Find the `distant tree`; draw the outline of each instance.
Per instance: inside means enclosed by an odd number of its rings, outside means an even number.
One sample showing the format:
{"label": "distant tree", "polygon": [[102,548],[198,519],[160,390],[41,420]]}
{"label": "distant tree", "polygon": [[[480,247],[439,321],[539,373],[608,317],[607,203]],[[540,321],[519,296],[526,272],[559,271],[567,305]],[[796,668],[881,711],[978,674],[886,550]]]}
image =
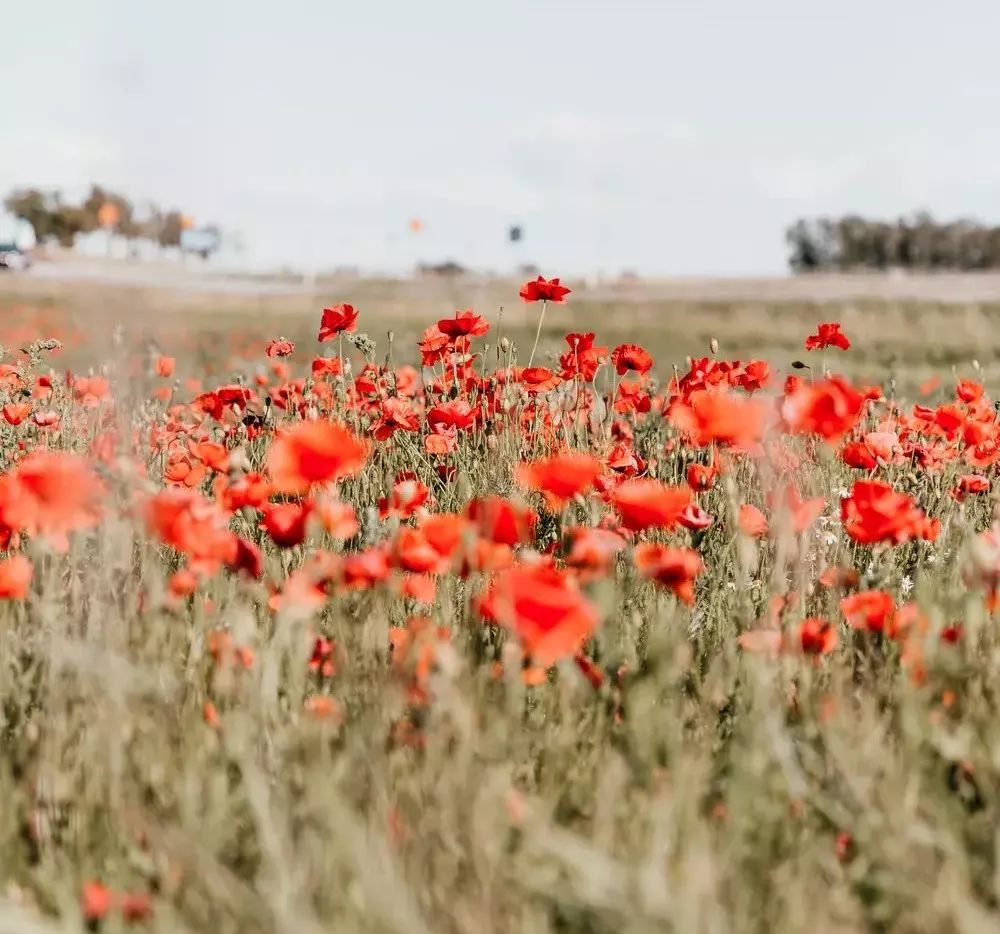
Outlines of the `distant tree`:
{"label": "distant tree", "polygon": [[127,240],[141,236],[140,227],[135,218],[134,206],[128,198],[121,194],[105,188],[99,185],[93,184],[87,198],[81,206],[87,225],[87,231],[96,230],[100,226],[98,215],[102,206],[107,203],[113,203],[118,211],[118,220],[113,230]]}
{"label": "distant tree", "polygon": [[158,244],[162,247],[176,247],[180,245],[182,232],[184,228],[184,218],[182,212],[175,210],[171,210],[162,216],[157,239]]}
{"label": "distant tree", "polygon": [[87,229],[87,220],[85,212],[79,207],[64,203],[59,192],[44,192],[37,189],[26,189],[16,191],[6,198],[4,204],[8,211],[33,225],[38,243],[54,240],[64,247],[72,247],[77,234]]}
{"label": "distant tree", "polygon": [[979,270],[1000,268],[1000,227],[990,227],[968,218],[939,224],[925,211],[910,217],[901,217],[894,221],[869,220],[857,215],[847,215],[838,219],[798,220],[786,230],[786,241],[790,247],[789,266],[795,272],[829,269],[852,270],[884,270],[892,268],[932,270]]}

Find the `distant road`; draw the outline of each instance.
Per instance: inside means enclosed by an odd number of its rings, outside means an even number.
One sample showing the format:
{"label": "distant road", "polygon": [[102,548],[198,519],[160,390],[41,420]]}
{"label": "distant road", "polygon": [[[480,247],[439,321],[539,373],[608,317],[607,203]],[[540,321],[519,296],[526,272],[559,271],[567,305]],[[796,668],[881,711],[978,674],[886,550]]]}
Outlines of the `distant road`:
{"label": "distant road", "polygon": [[256,276],[226,272],[208,267],[198,268],[193,264],[134,262],[75,259],[71,261],[38,262],[22,275],[30,279],[66,282],[86,282],[101,285],[161,289],[241,295],[286,294],[310,291],[314,285],[300,277]]}

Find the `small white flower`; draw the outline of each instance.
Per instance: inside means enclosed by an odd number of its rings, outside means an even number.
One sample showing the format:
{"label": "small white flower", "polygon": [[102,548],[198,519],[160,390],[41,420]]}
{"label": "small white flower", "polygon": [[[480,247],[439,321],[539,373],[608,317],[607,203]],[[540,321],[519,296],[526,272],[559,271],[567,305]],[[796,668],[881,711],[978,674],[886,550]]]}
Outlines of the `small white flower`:
{"label": "small white flower", "polygon": [[839,540],[837,535],[829,532],[824,536],[825,545],[831,546],[836,545]]}
{"label": "small white flower", "polygon": [[907,596],[913,589],[913,580],[908,576],[904,576],[900,583],[900,589],[903,596]]}

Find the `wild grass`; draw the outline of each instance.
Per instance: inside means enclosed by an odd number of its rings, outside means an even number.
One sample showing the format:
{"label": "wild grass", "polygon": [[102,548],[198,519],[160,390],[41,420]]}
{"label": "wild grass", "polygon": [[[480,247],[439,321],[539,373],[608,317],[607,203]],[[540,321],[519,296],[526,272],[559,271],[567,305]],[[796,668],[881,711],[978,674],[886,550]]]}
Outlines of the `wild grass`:
{"label": "wild grass", "polygon": [[[114,452],[98,464],[110,492],[99,526],[73,535],[66,554],[29,535],[21,546],[35,567],[29,595],[0,604],[0,931],[80,930],[82,887],[95,880],[115,892],[149,895],[151,913],[131,923],[116,906],[98,924],[102,930],[250,932],[393,931],[399,932],[988,931],[1000,925],[1000,723],[996,714],[1000,643],[980,535],[994,521],[995,466],[990,491],[959,502],[950,494],[965,468],[960,457],[929,471],[910,457],[872,471],[942,522],[938,540],[868,547],[851,540],[840,521],[839,500],[863,474],[839,461],[836,447],[811,438],[782,439],[801,462],[789,474],[803,496],[825,501],[818,521],[797,535],[774,509],[774,535],[753,541],[738,530],[741,504],[766,505],[778,481],[752,457],[734,454],[729,471],[697,501],[716,520],[707,530],[644,534],[695,546],[705,563],[691,608],[637,571],[629,544],[607,572],[581,583],[601,622],[586,652],[603,676],[596,688],[569,657],[526,684],[513,635],[483,622],[475,607],[490,575],[444,573],[428,607],[388,586],[331,589],[320,608],[274,610],[272,598],[315,549],[357,551],[391,539],[408,519],[378,517],[377,503],[408,470],[430,489],[436,512],[459,512],[475,497],[496,494],[541,510],[531,553],[561,542],[567,527],[593,525],[614,511],[594,496],[552,514],[516,483],[516,467],[549,448],[542,422],[509,417],[462,435],[443,477],[415,433],[376,443],[363,471],[339,487],[362,521],[359,534],[344,545],[315,529],[302,545],[278,549],[247,510],[232,516],[232,529],[263,549],[263,579],[252,582],[224,572],[204,577],[190,595],[171,594],[170,579],[184,558],[151,538],[137,504],[163,487],[164,452],[150,443],[150,430],[168,423],[168,406],[194,397],[184,381],[252,383],[264,342],[281,334],[296,341],[291,374],[306,377],[315,346],[317,308],[307,317],[272,309],[149,320],[141,307],[81,311],[8,305],[9,362],[24,338],[62,337],[65,355],[18,362],[24,388],[36,393],[35,375],[52,371],[60,430],[2,424],[0,468],[12,471],[23,447],[92,452],[95,436],[114,433]],[[806,359],[820,380],[823,366],[801,348],[817,321],[839,319],[855,345],[835,367],[881,386],[899,405],[946,403],[954,387],[953,367],[993,388],[1000,368],[993,307],[673,305],[608,306],[583,300],[549,310],[541,348],[546,366],[566,330],[596,329],[601,343],[640,342],[654,355],[661,394],[672,372],[719,341],[719,357],[766,357],[783,378],[793,360]],[[918,667],[887,634],[850,629],[839,606],[845,590],[819,583],[824,569],[857,570],[857,589],[882,589],[926,619]],[[651,475],[682,484],[687,464],[709,460],[656,411],[620,415]],[[415,340],[439,315],[362,307],[361,327],[378,341],[373,362],[415,363]],[[828,655],[742,651],[738,636],[771,621],[792,634],[807,616],[832,621],[840,642]],[[205,420],[204,431],[233,451],[231,473],[264,469],[272,430],[299,417],[270,407],[263,435]],[[530,349],[532,319],[481,307],[494,326],[475,346],[486,373]],[[60,376],[65,361],[105,369],[114,397],[85,409]],[[153,398],[155,353],[173,353],[179,361],[169,400]],[[572,436],[577,447],[605,456],[611,414]],[[345,408],[342,386],[326,416],[371,432],[368,411]],[[308,667],[317,635],[332,642],[332,672]],[[416,634],[410,619],[425,615],[449,635]],[[922,397],[916,387],[935,372],[943,386]],[[391,634],[406,631],[416,643],[390,650]],[[875,428],[886,409],[872,410],[858,431]]]}

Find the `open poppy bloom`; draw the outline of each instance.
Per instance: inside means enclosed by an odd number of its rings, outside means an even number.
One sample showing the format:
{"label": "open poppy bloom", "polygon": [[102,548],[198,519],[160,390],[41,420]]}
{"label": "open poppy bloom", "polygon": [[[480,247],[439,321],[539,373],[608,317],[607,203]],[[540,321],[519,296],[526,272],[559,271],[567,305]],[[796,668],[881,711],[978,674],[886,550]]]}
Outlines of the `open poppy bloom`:
{"label": "open poppy bloom", "polygon": [[267,467],[276,491],[290,493],[302,493],[316,485],[326,484],[358,472],[366,458],[366,446],[343,425],[329,420],[302,421],[281,432],[272,443],[268,453]]}
{"label": "open poppy bloom", "polygon": [[303,542],[306,536],[307,524],[312,512],[311,504],[291,502],[265,504],[262,508],[262,519],[260,525],[279,547],[293,547]]}
{"label": "open poppy bloom", "polygon": [[358,313],[351,304],[341,304],[323,309],[318,337],[318,342],[324,342],[330,340],[338,334],[356,331]]}
{"label": "open poppy bloom", "polygon": [[841,609],[847,622],[852,628],[878,632],[883,632],[896,610],[895,602],[890,594],[880,590],[867,590],[844,597],[841,601]]}
{"label": "open poppy bloom", "polygon": [[627,372],[635,372],[640,375],[644,375],[652,368],[653,360],[650,354],[641,346],[634,344],[623,344],[616,347],[611,354],[611,361],[619,375],[623,375]]}
{"label": "open poppy bloom", "polygon": [[23,459],[13,472],[0,477],[0,520],[5,526],[45,538],[56,550],[65,551],[68,546],[68,533],[96,525],[101,515],[101,501],[106,490],[89,462],[81,456],[69,452],[36,450]]}
{"label": "open poppy bloom", "polygon": [[798,634],[798,641],[803,653],[813,655],[826,654],[833,651],[838,642],[837,630],[835,626],[829,622],[816,618],[807,618],[800,624]]}
{"label": "open poppy bloom", "polygon": [[749,448],[760,440],[765,426],[765,407],[755,399],[740,398],[731,393],[703,389],[694,391],[684,400],[679,400],[670,407],[668,415],[673,424],[691,438],[692,443],[701,446],[716,443],[742,449]]}
{"label": "open poppy bloom", "polygon": [[825,380],[811,383],[798,382],[789,387],[781,405],[781,415],[790,432],[801,434],[815,434],[831,442],[838,441],[841,437],[854,429],[862,415],[867,401],[865,396],[839,375]]}
{"label": "open poppy bloom", "polygon": [[465,514],[475,526],[480,536],[492,542],[511,546],[532,542],[538,517],[534,510],[517,506],[505,498],[493,495],[479,498],[470,502],[466,508]]}
{"label": "open poppy bloom", "polygon": [[14,555],[0,561],[0,599],[23,599],[27,596],[33,575],[33,567],[30,561],[24,555]]}
{"label": "open poppy bloom", "polygon": [[769,527],[767,519],[763,512],[757,507],[751,504],[741,504],[738,515],[738,524],[741,532],[749,538],[760,538],[767,535]]}
{"label": "open poppy bloom", "polygon": [[556,303],[562,303],[571,290],[561,285],[559,277],[548,280],[539,275],[537,279],[526,283],[522,287],[519,294],[524,302],[529,303],[544,301]]}
{"label": "open poppy bloom", "polygon": [[898,544],[914,538],[923,538],[933,533],[933,527],[929,525],[926,517],[909,495],[894,491],[889,484],[878,481],[856,481],[850,495],[841,501],[841,517],[845,530],[850,537],[862,544],[874,544],[882,542]]}
{"label": "open poppy bloom", "polygon": [[481,336],[486,334],[489,330],[490,326],[486,319],[476,314],[471,310],[457,312],[453,318],[441,319],[437,325],[440,332],[450,338]]}
{"label": "open poppy bloom", "polygon": [[543,566],[535,567],[522,566],[499,575],[479,602],[480,611],[484,617],[505,627],[517,636],[525,653],[536,664],[548,667],[561,659],[573,657],[595,631],[598,621],[596,611],[566,572]]}
{"label": "open poppy bloom", "polygon": [[554,512],[560,511],[576,496],[592,490],[595,482],[602,471],[600,459],[584,453],[571,451],[561,454],[557,454],[536,462],[518,465],[516,476],[518,483],[527,489],[542,493],[548,509]]}
{"label": "open poppy bloom", "polygon": [[623,527],[632,531],[642,531],[648,528],[671,528],[679,522],[682,513],[691,501],[691,490],[686,487],[672,487],[650,478],[637,478],[623,483],[609,494],[609,501],[619,512]]}
{"label": "open poppy bloom", "polygon": [[295,346],[293,342],[282,338],[277,338],[269,342],[266,348],[266,355],[269,357],[285,357],[291,355],[294,351]]}
{"label": "open poppy bloom", "polygon": [[699,552],[689,548],[677,548],[650,542],[642,542],[635,547],[635,565],[642,574],[674,592],[679,599],[690,606],[694,601],[694,580],[705,568]]}
{"label": "open poppy bloom", "polygon": [[827,347],[835,347],[842,350],[850,349],[850,341],[842,331],[840,323],[832,322],[830,323],[821,323],[816,334],[805,338],[805,350],[825,349]]}

